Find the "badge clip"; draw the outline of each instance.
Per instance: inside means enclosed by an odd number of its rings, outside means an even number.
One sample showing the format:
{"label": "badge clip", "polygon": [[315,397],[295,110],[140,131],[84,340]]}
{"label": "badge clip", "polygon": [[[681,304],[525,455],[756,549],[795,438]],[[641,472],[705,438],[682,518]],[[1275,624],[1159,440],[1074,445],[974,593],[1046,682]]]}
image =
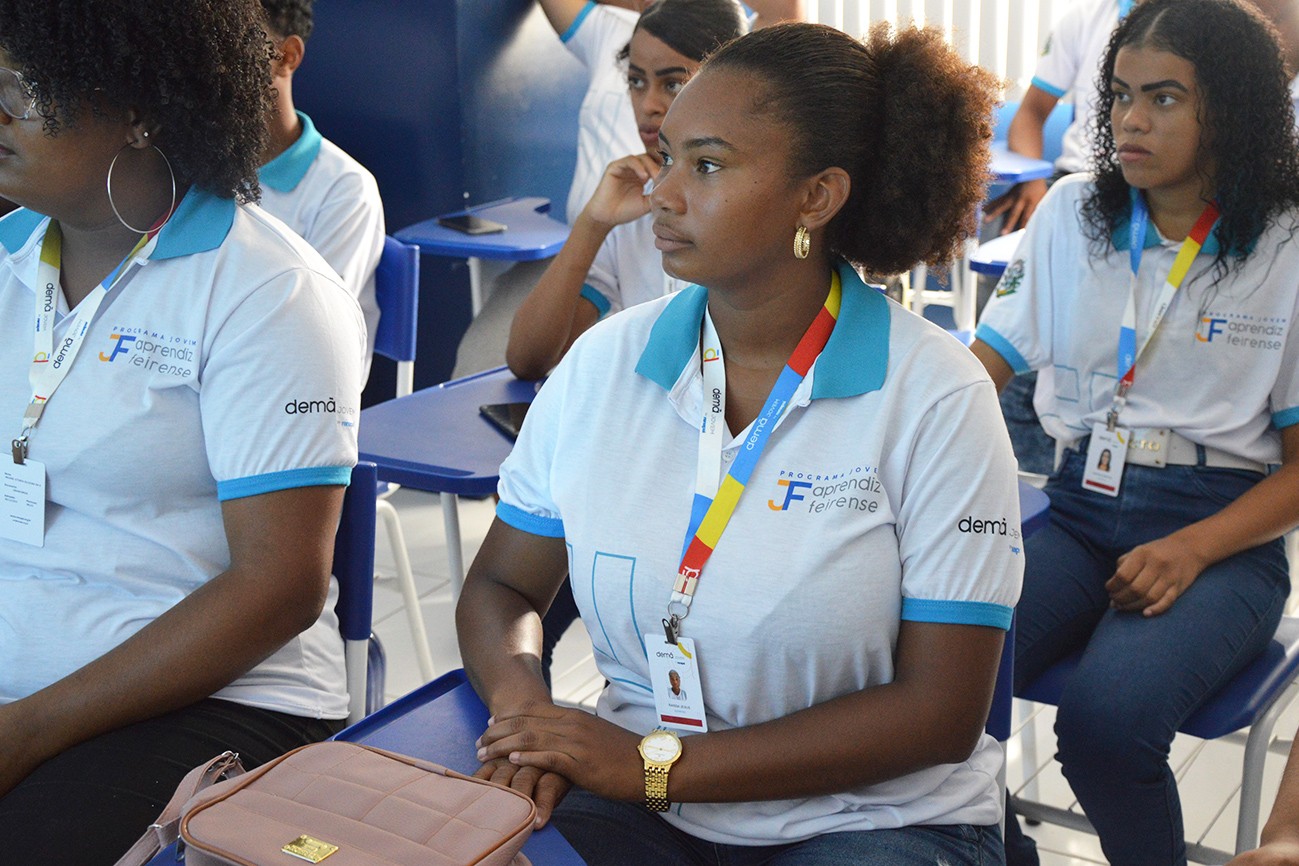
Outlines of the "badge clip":
{"label": "badge clip", "polygon": [[670,619],[666,618],[661,620],[664,630],[666,644],[676,645],[678,642],[678,634],[679,620],[674,614]]}
{"label": "badge clip", "polygon": [[12,440],[12,458],[15,465],[23,465],[28,453],[28,440],[26,436],[22,436]]}

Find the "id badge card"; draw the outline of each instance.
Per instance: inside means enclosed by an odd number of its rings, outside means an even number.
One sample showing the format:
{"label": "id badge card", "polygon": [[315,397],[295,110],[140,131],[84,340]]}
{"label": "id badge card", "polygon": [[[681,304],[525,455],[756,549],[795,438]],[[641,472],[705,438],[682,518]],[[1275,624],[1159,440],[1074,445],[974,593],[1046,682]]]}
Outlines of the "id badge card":
{"label": "id badge card", "polygon": [[1108,429],[1106,423],[1098,423],[1094,425],[1086,458],[1085,469],[1081,483],[1083,488],[1115,498],[1119,493],[1130,435],[1130,431],[1123,428]]}
{"label": "id badge card", "polygon": [[19,465],[10,460],[4,460],[0,475],[0,537],[38,547],[43,547],[45,522],[46,480],[44,464],[29,460]]}
{"label": "id badge card", "polygon": [[707,727],[699,671],[698,656],[692,638],[679,637],[676,645],[663,641],[665,636],[661,633],[644,635],[650,675],[659,724],[665,727],[694,732],[707,732]]}

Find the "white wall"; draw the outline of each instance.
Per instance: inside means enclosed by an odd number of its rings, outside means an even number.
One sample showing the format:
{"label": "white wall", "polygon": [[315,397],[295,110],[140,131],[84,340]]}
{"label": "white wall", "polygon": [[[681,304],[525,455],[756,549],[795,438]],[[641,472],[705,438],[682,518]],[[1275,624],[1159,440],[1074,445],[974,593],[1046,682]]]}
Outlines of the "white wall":
{"label": "white wall", "polygon": [[985,67],[1007,81],[1007,99],[1018,99],[1031,79],[1037,58],[1054,22],[1074,0],[804,0],[808,20],[835,26],[857,36],[863,35],[873,22],[888,21],[898,25],[913,22],[940,27],[951,43],[968,59]]}

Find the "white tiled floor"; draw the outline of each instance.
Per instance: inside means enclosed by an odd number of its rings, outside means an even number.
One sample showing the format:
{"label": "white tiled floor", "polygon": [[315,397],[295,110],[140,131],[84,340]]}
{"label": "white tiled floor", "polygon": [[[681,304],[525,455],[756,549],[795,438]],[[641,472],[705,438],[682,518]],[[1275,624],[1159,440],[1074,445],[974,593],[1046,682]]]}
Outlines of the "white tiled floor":
{"label": "white tiled floor", "polygon": [[[1202,741],[1180,736],[1173,746],[1172,763],[1178,775],[1188,838],[1219,849],[1233,848],[1243,743]],[[402,489],[392,499],[402,517],[436,670],[441,673],[461,666],[454,631],[443,525],[437,496]],[[1052,757],[1054,708],[1017,701],[1015,720],[1020,732],[1009,741],[1007,781],[1018,794],[1026,785],[1037,785],[1034,798],[1065,809],[1074,805],[1072,794]],[[400,593],[392,579],[392,557],[382,531],[378,540],[375,627],[389,658],[385,692],[389,701],[421,685]],[[572,628],[557,647],[553,674],[557,696],[563,702],[591,707],[603,683],[592,662],[589,638],[578,623]],[[1040,847],[1042,866],[1082,866],[1106,863],[1095,837],[1058,827],[1043,825],[1028,829]],[[461,500],[460,515],[466,564],[472,560],[490,523],[494,507],[491,501]],[[1269,759],[1264,788],[1264,818],[1270,809],[1285,759],[1275,755]],[[1299,726],[1299,705],[1286,713],[1276,728],[1287,736]]]}

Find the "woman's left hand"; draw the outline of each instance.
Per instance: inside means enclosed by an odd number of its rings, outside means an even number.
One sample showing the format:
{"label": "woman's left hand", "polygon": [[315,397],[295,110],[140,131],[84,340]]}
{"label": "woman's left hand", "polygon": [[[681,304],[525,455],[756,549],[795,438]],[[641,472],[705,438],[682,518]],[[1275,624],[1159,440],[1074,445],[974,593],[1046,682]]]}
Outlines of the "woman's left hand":
{"label": "woman's left hand", "polygon": [[1166,612],[1197,578],[1207,564],[1188,543],[1171,535],[1136,547],[1118,559],[1116,572],[1105,585],[1114,608],[1123,611],[1141,611],[1146,617],[1155,616]]}
{"label": "woman's left hand", "polygon": [[520,714],[493,718],[478,744],[478,761],[485,763],[504,758],[514,764],[559,774],[577,785],[605,798],[624,801],[638,801],[644,798],[644,766],[637,748],[641,738],[635,734],[582,710],[550,706],[535,706]]}

